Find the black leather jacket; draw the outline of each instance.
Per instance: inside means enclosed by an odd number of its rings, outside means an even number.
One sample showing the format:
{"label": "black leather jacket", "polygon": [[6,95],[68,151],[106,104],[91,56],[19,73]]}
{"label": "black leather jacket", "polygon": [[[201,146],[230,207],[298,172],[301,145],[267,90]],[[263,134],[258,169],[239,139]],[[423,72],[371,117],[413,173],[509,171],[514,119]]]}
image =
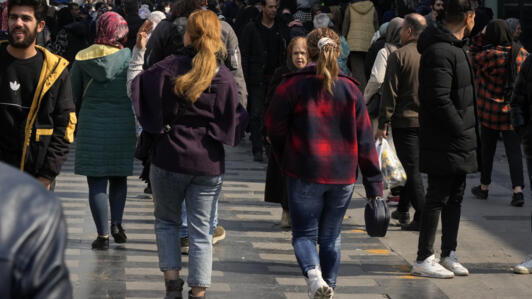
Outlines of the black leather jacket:
{"label": "black leather jacket", "polygon": [[72,290],[66,265],[64,259],[67,231],[60,202],[53,194],[45,190],[43,186],[33,178],[6,164],[0,162],[0,217],[0,298],[72,298]]}

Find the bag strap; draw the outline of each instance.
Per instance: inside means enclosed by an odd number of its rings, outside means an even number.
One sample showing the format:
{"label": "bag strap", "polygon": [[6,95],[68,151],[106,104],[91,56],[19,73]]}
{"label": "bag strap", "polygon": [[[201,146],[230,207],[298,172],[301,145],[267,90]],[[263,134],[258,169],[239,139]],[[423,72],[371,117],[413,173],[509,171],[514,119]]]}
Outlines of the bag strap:
{"label": "bag strap", "polygon": [[505,89],[508,88],[512,88],[513,90],[513,84],[515,81],[517,73],[517,65],[516,61],[521,49],[520,45],[514,44],[511,48],[510,52],[508,55],[506,66],[505,85]]}
{"label": "bag strap", "polygon": [[511,95],[513,91],[514,83],[516,79],[517,75],[517,65],[516,61],[519,54],[521,50],[521,46],[514,43],[511,48],[510,52],[508,53],[508,57],[505,70],[504,98],[505,103],[509,103],[511,100]]}
{"label": "bag strap", "polygon": [[93,82],[94,80],[94,78],[91,78],[88,82],[84,89],[83,93],[82,94],[82,99],[84,98],[88,90],[88,89]]}

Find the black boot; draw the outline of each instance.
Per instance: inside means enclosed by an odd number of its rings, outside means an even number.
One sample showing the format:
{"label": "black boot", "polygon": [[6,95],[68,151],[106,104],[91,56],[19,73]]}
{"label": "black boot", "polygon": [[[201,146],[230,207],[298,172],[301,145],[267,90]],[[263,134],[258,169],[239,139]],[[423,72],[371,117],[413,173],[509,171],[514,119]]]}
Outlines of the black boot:
{"label": "black boot", "polygon": [[516,192],[518,193],[513,193],[511,204],[512,206],[521,207],[524,205],[524,197],[522,192]]}
{"label": "black boot", "polygon": [[400,212],[397,208],[395,211],[391,213],[391,218],[394,219],[398,220],[401,226],[406,225],[408,225],[410,221],[410,216],[409,212]]}
{"label": "black boot", "polygon": [[125,231],[122,227],[120,223],[116,223],[111,225],[111,233],[116,243],[123,243],[127,242],[127,237],[125,233]]}
{"label": "black boot", "polygon": [[177,280],[165,280],[166,294],[164,298],[165,299],[179,299],[183,298],[182,295],[183,286],[184,282],[182,279],[178,278]]}
{"label": "black boot", "polygon": [[472,188],[471,191],[474,196],[479,199],[486,200],[488,197],[489,190],[483,190],[481,189],[481,185],[479,185]]}

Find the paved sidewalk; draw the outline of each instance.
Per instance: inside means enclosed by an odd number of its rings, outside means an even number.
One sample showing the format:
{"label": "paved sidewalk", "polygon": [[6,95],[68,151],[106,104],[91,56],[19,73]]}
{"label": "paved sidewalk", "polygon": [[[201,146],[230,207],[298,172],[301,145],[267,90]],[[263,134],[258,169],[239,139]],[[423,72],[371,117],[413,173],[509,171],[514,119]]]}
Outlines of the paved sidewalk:
{"label": "paved sidewalk", "polygon": [[[445,294],[452,298],[532,298],[532,275],[523,275],[513,274],[511,269],[515,265],[523,261],[526,255],[532,252],[532,205],[528,174],[525,162],[524,173],[526,187],[524,191],[526,201],[524,207],[516,207],[510,206],[512,191],[507,160],[505,155],[503,143],[499,141],[496,153],[488,201],[480,200],[473,197],[470,190],[474,186],[480,184],[480,174],[468,175],[467,186],[464,197],[458,242],[457,255],[462,263],[470,270],[471,275],[467,277],[458,277],[448,280],[431,279]],[[416,257],[418,233],[401,231],[397,228],[392,227],[383,241],[398,254],[406,258],[408,262],[412,263]],[[441,229],[439,229],[436,239],[435,248],[436,256],[439,258]]]}
{"label": "paved sidewalk", "polygon": [[[208,293],[208,298],[307,298],[305,282],[297,265],[291,245],[291,233],[281,229],[279,225],[281,210],[280,206],[263,202],[265,172],[266,164],[253,162],[249,149],[251,145],[246,141],[235,149],[227,148],[227,168],[220,206],[220,223],[227,231],[227,238],[216,245],[214,251],[213,284]],[[121,245],[111,242],[109,251],[92,251],[90,246],[96,235],[88,203],[88,189],[85,177],[73,175],[74,151],[70,156],[57,180],[56,194],[61,198],[67,219],[69,238],[66,260],[70,270],[75,298],[162,298],[164,294],[164,283],[157,264],[158,260],[153,229],[153,202],[143,194],[144,184],[134,176],[128,179],[128,196],[124,218],[124,225],[128,238],[128,243]],[[448,298],[430,279],[420,279],[408,275],[409,264],[401,255],[377,238],[370,238],[365,234],[361,214],[365,202],[362,198],[363,186],[357,186],[355,197],[346,217],[342,238],[342,262],[335,298]],[[187,259],[184,255],[184,270],[181,275],[187,276]],[[141,169],[136,165],[137,174]]]}

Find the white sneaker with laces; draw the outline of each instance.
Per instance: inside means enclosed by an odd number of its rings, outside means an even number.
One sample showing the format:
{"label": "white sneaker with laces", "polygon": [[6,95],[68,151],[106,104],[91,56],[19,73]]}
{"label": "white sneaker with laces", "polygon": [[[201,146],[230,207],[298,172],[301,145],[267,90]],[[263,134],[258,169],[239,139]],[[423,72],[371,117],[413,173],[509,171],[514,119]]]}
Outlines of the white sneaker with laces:
{"label": "white sneaker with laces", "polygon": [[514,273],[521,274],[532,274],[532,255],[530,255],[526,257],[525,261],[524,261],[520,264],[516,265],[513,269]]}
{"label": "white sneaker with laces", "polygon": [[440,264],[447,269],[452,272],[457,276],[468,276],[469,272],[464,266],[459,263],[454,251],[451,251],[449,256],[442,259],[441,258]]}
{"label": "white sneaker with laces", "polygon": [[415,261],[411,271],[413,275],[421,276],[433,278],[454,278],[454,273],[448,270],[438,263],[438,262],[433,254],[421,262]]}
{"label": "white sneaker with laces", "polygon": [[323,280],[321,271],[317,268],[307,271],[308,278],[307,282],[309,289],[309,299],[328,299],[333,298],[333,289]]}

